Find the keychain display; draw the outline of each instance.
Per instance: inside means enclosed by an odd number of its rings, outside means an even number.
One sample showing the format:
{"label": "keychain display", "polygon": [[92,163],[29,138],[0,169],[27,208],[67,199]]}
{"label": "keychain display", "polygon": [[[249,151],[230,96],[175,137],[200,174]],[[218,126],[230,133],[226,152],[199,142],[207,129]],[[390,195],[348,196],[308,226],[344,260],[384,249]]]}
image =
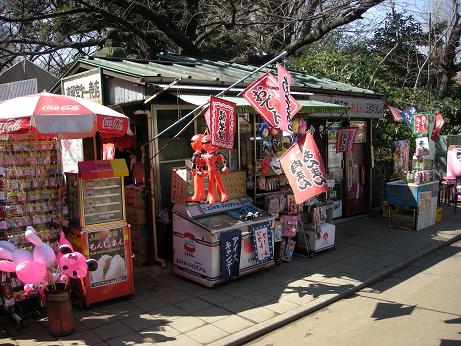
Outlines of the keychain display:
{"label": "keychain display", "polygon": [[18,246],[30,246],[23,234],[28,225],[34,226],[40,238],[47,242],[55,241],[59,233],[62,216],[62,204],[60,198],[62,170],[57,140],[5,140],[0,142],[0,239],[7,240]]}

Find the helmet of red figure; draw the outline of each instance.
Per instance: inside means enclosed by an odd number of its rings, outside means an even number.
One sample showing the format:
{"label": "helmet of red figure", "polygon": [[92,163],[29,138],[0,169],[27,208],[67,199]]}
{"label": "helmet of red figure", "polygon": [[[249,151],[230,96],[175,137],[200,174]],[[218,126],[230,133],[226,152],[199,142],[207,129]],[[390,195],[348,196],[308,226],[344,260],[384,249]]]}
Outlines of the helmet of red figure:
{"label": "helmet of red figure", "polygon": [[206,135],[202,138],[202,142],[201,142],[204,149],[207,153],[211,153],[215,152],[219,150],[219,147],[211,143],[211,135]]}

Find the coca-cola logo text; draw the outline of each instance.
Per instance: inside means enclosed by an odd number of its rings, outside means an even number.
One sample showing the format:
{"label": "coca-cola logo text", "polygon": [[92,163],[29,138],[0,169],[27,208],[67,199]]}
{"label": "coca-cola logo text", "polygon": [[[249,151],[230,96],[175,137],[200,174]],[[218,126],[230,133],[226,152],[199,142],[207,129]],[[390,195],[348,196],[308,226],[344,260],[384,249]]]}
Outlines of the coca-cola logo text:
{"label": "coca-cola logo text", "polygon": [[121,119],[110,117],[104,117],[102,121],[102,128],[104,129],[108,129],[118,131],[122,131],[123,129],[123,119]]}
{"label": "coca-cola logo text", "polygon": [[45,105],[40,108],[44,111],[77,111],[81,108],[80,107],[79,105],[61,105],[63,106],[57,105]]}
{"label": "coca-cola logo text", "polygon": [[2,122],[0,124],[0,133],[13,133],[19,131],[21,128],[21,120],[12,120],[14,121],[10,121]]}

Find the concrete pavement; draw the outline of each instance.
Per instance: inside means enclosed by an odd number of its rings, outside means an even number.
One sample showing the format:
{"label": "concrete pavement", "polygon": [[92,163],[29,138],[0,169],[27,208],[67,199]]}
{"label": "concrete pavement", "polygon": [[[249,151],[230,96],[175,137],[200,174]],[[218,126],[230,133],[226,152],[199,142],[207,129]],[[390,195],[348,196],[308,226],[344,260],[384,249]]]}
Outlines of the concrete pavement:
{"label": "concrete pavement", "polygon": [[0,345],[144,345],[160,344],[165,345],[224,345],[241,344],[321,308],[379,280],[442,247],[461,239],[461,213],[454,214],[452,207],[444,209],[443,222],[419,231],[411,231],[387,227],[387,219],[380,217],[366,217],[350,220],[337,224],[336,249],[319,254],[314,259],[294,257],[292,261],[213,288],[206,288],[156,267],[143,268],[137,271],[135,286],[136,291],[133,297],[96,304],[89,310],[75,310],[76,330],[73,335],[60,339],[49,336],[46,327],[46,319],[37,320],[27,320],[26,328],[21,331],[5,316],[0,317],[4,329],[0,339]]}

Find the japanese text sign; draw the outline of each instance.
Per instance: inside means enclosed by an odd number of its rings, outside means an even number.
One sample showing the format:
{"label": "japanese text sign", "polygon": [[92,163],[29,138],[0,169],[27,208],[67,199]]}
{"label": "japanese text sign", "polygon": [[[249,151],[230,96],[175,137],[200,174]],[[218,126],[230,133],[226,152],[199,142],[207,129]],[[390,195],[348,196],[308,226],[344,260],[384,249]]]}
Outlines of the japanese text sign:
{"label": "japanese text sign", "polygon": [[280,64],[277,64],[277,73],[279,94],[280,104],[280,129],[288,132],[292,135],[292,126],[290,121],[292,117],[291,110],[291,102],[290,93],[291,77],[290,73]]}
{"label": "japanese text sign", "polygon": [[431,139],[436,141],[440,134],[442,126],[444,125],[444,120],[441,114],[436,114],[435,117],[433,130],[431,135]]}
{"label": "japanese text sign", "polygon": [[341,127],[343,128],[339,128],[337,136],[336,151],[337,153],[342,152],[351,152],[352,150],[356,135],[358,128],[356,127]]}
{"label": "japanese text sign", "polygon": [[211,96],[210,101],[210,106],[209,110],[210,114],[210,122],[211,144],[228,149],[232,149],[234,145],[234,141],[236,126],[236,104],[222,99]]}
{"label": "japanese text sign", "polygon": [[307,132],[305,141],[301,151],[297,143],[292,146],[280,157],[281,165],[286,175],[291,188],[295,196],[295,200],[297,204],[303,203],[304,201],[328,190],[324,165],[321,156],[310,132]]}
{"label": "japanese text sign", "polygon": [[[260,78],[247,87],[245,90],[240,93],[263,118],[269,125],[276,128],[280,128],[281,124],[281,112],[280,95],[277,81],[269,71]],[[289,99],[290,101],[290,109],[292,118],[301,108],[301,105],[290,95]]]}
{"label": "japanese text sign", "polygon": [[419,135],[419,134],[423,135],[427,135],[428,129],[428,114],[426,113],[417,113],[419,114],[414,114],[412,121],[412,131],[414,135]]}
{"label": "japanese text sign", "polygon": [[220,234],[220,264],[221,272],[222,276],[225,281],[230,280],[234,277],[240,276],[239,275],[240,256],[241,250],[241,230],[232,230]]}
{"label": "japanese text sign", "polygon": [[414,114],[418,111],[416,107],[415,106],[411,106],[409,107],[408,107],[400,113],[403,119],[403,120],[407,126],[411,129],[412,129],[412,119]]}
{"label": "japanese text sign", "polygon": [[256,253],[256,264],[263,263],[272,259],[273,257],[273,250],[272,231],[270,227],[269,223],[265,222],[250,226],[251,231],[253,236],[253,243]]}

